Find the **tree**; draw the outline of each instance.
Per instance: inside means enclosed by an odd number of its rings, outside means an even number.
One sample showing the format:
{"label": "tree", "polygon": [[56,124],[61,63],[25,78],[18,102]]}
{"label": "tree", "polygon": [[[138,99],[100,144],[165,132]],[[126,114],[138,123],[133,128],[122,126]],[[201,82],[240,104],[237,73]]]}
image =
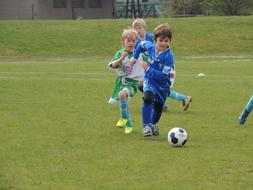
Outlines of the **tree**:
{"label": "tree", "polygon": [[208,11],[210,11],[214,13],[214,14],[233,15],[243,15],[252,14],[253,7],[253,3],[252,0],[200,0],[202,7],[203,7]]}
{"label": "tree", "polygon": [[199,0],[172,0],[171,3],[171,5],[174,15],[193,15],[202,14],[202,9]]}

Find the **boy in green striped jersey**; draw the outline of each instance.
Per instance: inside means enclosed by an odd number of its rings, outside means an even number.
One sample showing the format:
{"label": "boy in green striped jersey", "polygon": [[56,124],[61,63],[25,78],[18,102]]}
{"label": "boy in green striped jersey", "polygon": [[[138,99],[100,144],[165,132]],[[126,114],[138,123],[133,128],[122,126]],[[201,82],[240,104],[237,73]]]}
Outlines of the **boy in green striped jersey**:
{"label": "boy in green striped jersey", "polygon": [[129,99],[135,95],[137,91],[138,87],[138,81],[143,80],[144,76],[144,70],[140,63],[147,58],[143,55],[140,55],[136,65],[131,66],[129,63],[130,58],[132,58],[135,45],[138,39],[136,32],[132,29],[125,29],[123,32],[121,37],[123,48],[117,51],[112,61],[108,64],[109,68],[115,70],[118,75],[115,81],[115,86],[111,97],[109,100],[109,104],[119,103],[120,111],[120,118],[117,123],[116,126],[123,128],[124,126],[126,134],[132,133],[133,129],[133,124],[130,117],[130,113],[128,107]]}

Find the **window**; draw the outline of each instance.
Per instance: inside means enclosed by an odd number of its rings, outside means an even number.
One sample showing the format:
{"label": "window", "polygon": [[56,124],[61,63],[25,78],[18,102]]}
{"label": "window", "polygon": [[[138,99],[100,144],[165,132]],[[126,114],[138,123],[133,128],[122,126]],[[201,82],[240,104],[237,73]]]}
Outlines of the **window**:
{"label": "window", "polygon": [[89,0],[89,8],[102,8],[102,0]]}
{"label": "window", "polygon": [[84,8],[84,0],[72,0],[72,8]]}
{"label": "window", "polygon": [[66,0],[54,0],[53,5],[54,8],[66,8]]}

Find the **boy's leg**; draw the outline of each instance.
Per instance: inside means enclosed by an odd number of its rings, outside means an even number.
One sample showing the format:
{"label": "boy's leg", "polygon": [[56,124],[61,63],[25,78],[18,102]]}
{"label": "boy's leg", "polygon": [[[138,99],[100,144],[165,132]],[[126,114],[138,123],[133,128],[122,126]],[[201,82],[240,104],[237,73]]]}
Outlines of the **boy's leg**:
{"label": "boy's leg", "polygon": [[154,108],[152,114],[152,118],[153,134],[154,136],[158,136],[159,134],[159,129],[157,125],[156,127],[156,125],[160,119],[161,115],[162,115],[163,107],[164,104],[156,101],[154,104]]}
{"label": "boy's leg", "polygon": [[186,96],[175,91],[171,91],[169,95],[170,98],[177,100],[182,101],[183,109],[185,111],[187,110],[192,100],[193,99],[189,96]]}
{"label": "boy's leg", "polygon": [[143,93],[143,81],[138,81],[138,87],[139,91]]}
{"label": "boy's leg", "polygon": [[146,91],[148,92],[144,92],[143,102],[142,111],[143,127],[144,127],[143,130],[144,137],[148,136],[152,136],[151,120],[153,107],[154,96],[152,92],[150,91]]}
{"label": "boy's leg", "polygon": [[188,97],[184,95],[172,90],[169,95],[170,98],[175,99],[181,101],[183,101]]}
{"label": "boy's leg", "polygon": [[152,118],[151,122],[153,127],[152,130],[153,130],[153,134],[154,136],[158,136],[159,134],[159,129],[157,125],[156,125],[159,121],[163,111],[163,106],[169,93],[171,92],[169,91],[167,92],[159,92],[157,96],[155,96],[155,100],[153,105],[154,105],[153,107]]}
{"label": "boy's leg", "polygon": [[166,112],[168,110],[168,106],[166,102],[166,100],[163,105],[163,112]]}
{"label": "boy's leg", "polygon": [[[166,101],[165,99],[163,106],[163,112],[166,112],[168,110],[168,106],[166,102]],[[172,91],[169,91],[168,96],[169,97],[171,92]]]}
{"label": "boy's leg", "polygon": [[128,120],[130,116],[130,113],[128,111],[128,97],[130,96],[130,92],[128,88],[123,88],[119,93],[119,102],[120,114],[120,118],[116,125],[116,126],[121,127],[125,127],[127,124]]}
{"label": "boy's leg", "polygon": [[119,127],[125,127],[127,123],[129,117],[128,108],[128,100],[126,99],[121,99],[123,100],[119,100],[120,114],[120,118],[117,123],[116,126]]}
{"label": "boy's leg", "polygon": [[240,124],[244,124],[245,123],[248,116],[251,111],[252,111],[253,107],[253,95],[252,95],[248,103],[243,111],[240,116],[239,119]]}

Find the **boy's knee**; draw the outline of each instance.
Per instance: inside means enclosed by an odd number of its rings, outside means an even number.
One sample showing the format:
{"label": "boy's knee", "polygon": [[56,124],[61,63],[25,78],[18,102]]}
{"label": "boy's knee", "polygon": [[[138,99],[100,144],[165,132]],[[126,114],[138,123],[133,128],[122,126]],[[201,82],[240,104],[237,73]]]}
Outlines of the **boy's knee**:
{"label": "boy's knee", "polygon": [[121,100],[126,99],[128,95],[126,91],[125,90],[121,90],[123,91],[120,91],[119,96],[120,101]]}
{"label": "boy's knee", "polygon": [[154,99],[154,97],[153,93],[148,91],[149,92],[145,92],[144,95],[143,99],[144,103],[149,105],[153,103]]}

